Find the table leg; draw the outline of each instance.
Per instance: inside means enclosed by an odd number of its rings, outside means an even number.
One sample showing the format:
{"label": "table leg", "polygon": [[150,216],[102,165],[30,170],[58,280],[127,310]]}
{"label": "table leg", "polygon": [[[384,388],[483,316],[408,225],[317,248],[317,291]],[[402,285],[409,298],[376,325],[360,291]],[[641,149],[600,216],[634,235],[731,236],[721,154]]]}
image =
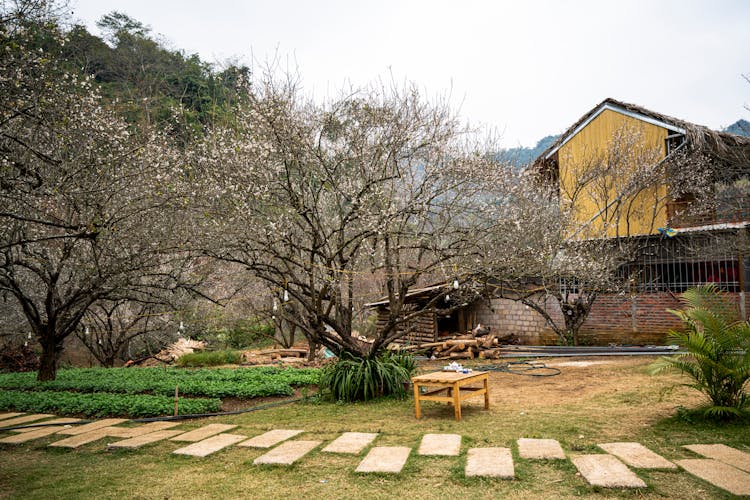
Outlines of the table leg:
{"label": "table leg", "polygon": [[488,381],[488,377],[486,374],[484,378],[483,377],[484,389],[485,409],[489,409],[490,405],[489,392]]}
{"label": "table leg", "polygon": [[460,388],[458,382],[455,382],[453,388],[453,402],[454,406],[455,418],[457,421],[461,421],[461,413],[460,392]]}
{"label": "table leg", "polygon": [[413,386],[414,392],[414,399],[416,419],[420,419],[421,417],[420,400],[419,384],[414,382]]}

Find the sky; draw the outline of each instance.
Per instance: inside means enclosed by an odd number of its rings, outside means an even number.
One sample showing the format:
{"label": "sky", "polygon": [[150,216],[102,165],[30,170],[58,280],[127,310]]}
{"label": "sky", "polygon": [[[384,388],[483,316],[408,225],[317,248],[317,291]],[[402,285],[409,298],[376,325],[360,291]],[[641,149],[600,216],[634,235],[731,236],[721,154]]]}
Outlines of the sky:
{"label": "sky", "polygon": [[718,130],[742,118],[750,120],[750,84],[742,75],[750,76],[750,1],[744,0],[517,0],[513,1],[431,0],[267,0],[70,0],[73,16],[97,35],[96,20],[116,9],[147,25],[172,48],[199,54],[204,61],[221,64],[229,60],[256,68],[274,60],[283,69],[299,73],[305,90],[315,98],[335,97],[342,88],[364,86],[379,80],[414,83],[428,99],[447,99],[466,122],[499,132],[504,147],[533,146],[541,137],[562,132],[607,96]]}

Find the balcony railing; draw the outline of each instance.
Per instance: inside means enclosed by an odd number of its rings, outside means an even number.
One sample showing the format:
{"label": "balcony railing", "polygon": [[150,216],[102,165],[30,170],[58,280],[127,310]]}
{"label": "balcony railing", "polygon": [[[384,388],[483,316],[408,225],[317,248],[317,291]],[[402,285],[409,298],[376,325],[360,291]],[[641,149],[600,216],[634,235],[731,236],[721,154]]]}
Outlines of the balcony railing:
{"label": "balcony railing", "polygon": [[667,215],[669,227],[677,228],[694,227],[727,223],[750,222],[750,195],[740,195],[742,196],[720,197],[712,208],[697,211],[692,207],[693,201],[676,201],[667,203]]}

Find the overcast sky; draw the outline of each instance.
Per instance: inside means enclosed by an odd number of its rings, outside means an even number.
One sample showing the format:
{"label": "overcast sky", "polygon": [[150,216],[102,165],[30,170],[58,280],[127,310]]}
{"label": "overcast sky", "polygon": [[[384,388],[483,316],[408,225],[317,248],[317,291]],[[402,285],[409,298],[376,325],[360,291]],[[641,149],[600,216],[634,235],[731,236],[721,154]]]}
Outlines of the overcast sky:
{"label": "overcast sky", "polygon": [[530,146],[545,135],[560,133],[606,97],[638,104],[658,112],[718,129],[743,118],[750,119],[750,84],[741,77],[750,74],[750,0],[491,1],[393,0],[245,0],[71,0],[74,16],[98,34],[95,22],[103,15],[117,9],[148,25],[174,48],[197,54],[210,63],[234,59],[249,65],[275,58],[300,73],[305,89],[317,96],[330,96],[346,85],[364,85],[380,78],[413,81],[430,97],[448,95],[467,122],[497,128],[505,146]]}

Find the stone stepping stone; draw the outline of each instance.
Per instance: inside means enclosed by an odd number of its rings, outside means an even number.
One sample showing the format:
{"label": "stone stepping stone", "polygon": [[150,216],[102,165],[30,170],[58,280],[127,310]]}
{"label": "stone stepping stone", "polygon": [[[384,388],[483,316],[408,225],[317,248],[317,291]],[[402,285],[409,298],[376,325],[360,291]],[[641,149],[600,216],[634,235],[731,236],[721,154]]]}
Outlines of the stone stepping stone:
{"label": "stone stepping stone", "polygon": [[201,441],[207,438],[226,431],[236,428],[238,425],[222,424],[209,424],[207,425],[171,438],[172,441],[195,442]]}
{"label": "stone stepping stone", "polygon": [[285,441],[305,431],[302,430],[275,429],[254,437],[246,441],[239,444],[238,446],[264,448],[269,448],[283,441]]}
{"label": "stone stepping stone", "polygon": [[0,443],[4,443],[19,444],[53,434],[64,428],[61,426],[51,426],[47,427],[40,427],[24,432],[20,432],[16,434],[0,439]]}
{"label": "stone stepping stone", "polygon": [[56,430],[59,430],[63,428],[62,426],[80,421],[82,419],[74,418],[64,418],[59,418],[42,422],[38,424],[35,422],[31,422],[29,427],[26,427],[18,429],[13,429],[11,432],[27,433],[33,431],[45,428],[49,428],[48,426],[54,425]]}
{"label": "stone stepping stone", "polygon": [[[158,431],[169,429],[180,425],[180,422],[156,421],[133,427],[123,428],[116,428],[112,427],[114,433],[109,435],[115,437],[121,437],[132,438],[143,435],[152,433]],[[173,435],[178,435],[182,433],[182,431],[180,431]]]}
{"label": "stone stepping stone", "polygon": [[609,488],[645,488],[647,485],[624,464],[613,455],[603,454],[592,454],[573,457],[571,460],[583,477],[593,486],[597,486]]}
{"label": "stone stepping stone", "polygon": [[750,495],[750,474],[717,460],[711,459],[685,459],[676,461],[677,464],[689,473],[702,479],[734,495]]}
{"label": "stone stepping stone", "polygon": [[297,441],[288,441],[281,444],[267,453],[256,458],[253,463],[257,465],[263,464],[272,465],[290,465],[304,456],[322,443],[322,441],[306,441],[301,440]]}
{"label": "stone stepping stone", "polygon": [[[0,420],[3,420],[19,416],[24,415],[24,413],[12,412],[7,412],[3,413],[0,413]],[[0,422],[0,427],[4,426],[2,422]]]}
{"label": "stone stepping stone", "polygon": [[104,419],[92,422],[88,424],[80,425],[69,428],[66,428],[58,432],[58,434],[75,436],[76,435],[84,434],[96,430],[128,421],[128,419],[116,418],[112,418],[108,419]]}
{"label": "stone stepping stone", "polygon": [[649,469],[677,469],[676,465],[649,449],[639,443],[633,442],[618,442],[614,443],[597,444],[599,447],[608,453],[614,455],[631,467]]}
{"label": "stone stepping stone", "polygon": [[379,433],[345,432],[322,450],[323,452],[353,454],[358,454],[366,447],[375,440]]}
{"label": "stone stepping stone", "polygon": [[462,436],[455,434],[425,434],[418,449],[418,455],[458,456],[460,451]]}
{"label": "stone stepping stone", "polygon": [[404,466],[411,452],[411,448],[407,447],[391,446],[385,446],[381,447],[373,447],[356,468],[356,472],[371,473],[400,473]]}
{"label": "stone stepping stone", "polygon": [[217,434],[179,449],[173,451],[173,454],[179,454],[192,456],[203,457],[246,439],[245,435],[225,434]]}
{"label": "stone stepping stone", "polygon": [[511,452],[509,448],[497,447],[489,447],[485,448],[470,448],[467,453],[467,460],[465,468],[465,476],[469,477],[476,476],[493,477],[505,479],[513,479],[515,475],[513,461]]}
{"label": "stone stepping stone", "polygon": [[122,448],[135,449],[148,444],[173,437],[183,432],[179,430],[157,430],[159,431],[152,432],[113,443],[108,444],[108,448]]}
{"label": "stone stepping stone", "polygon": [[714,459],[742,470],[746,472],[750,472],[750,454],[722,444],[715,444],[703,445],[700,444],[696,445],[686,445],[684,448],[706,457]]}
{"label": "stone stepping stone", "polygon": [[32,414],[13,418],[5,420],[0,423],[0,427],[10,427],[19,425],[26,424],[47,418],[54,417],[54,415],[48,414]]}
{"label": "stone stepping stone", "polygon": [[130,437],[127,432],[131,429],[126,428],[102,427],[88,432],[71,436],[62,440],[51,443],[47,446],[75,448],[107,437]]}
{"label": "stone stepping stone", "polygon": [[517,440],[519,457],[526,459],[566,459],[565,454],[559,442],[554,439],[543,439],[521,438]]}

